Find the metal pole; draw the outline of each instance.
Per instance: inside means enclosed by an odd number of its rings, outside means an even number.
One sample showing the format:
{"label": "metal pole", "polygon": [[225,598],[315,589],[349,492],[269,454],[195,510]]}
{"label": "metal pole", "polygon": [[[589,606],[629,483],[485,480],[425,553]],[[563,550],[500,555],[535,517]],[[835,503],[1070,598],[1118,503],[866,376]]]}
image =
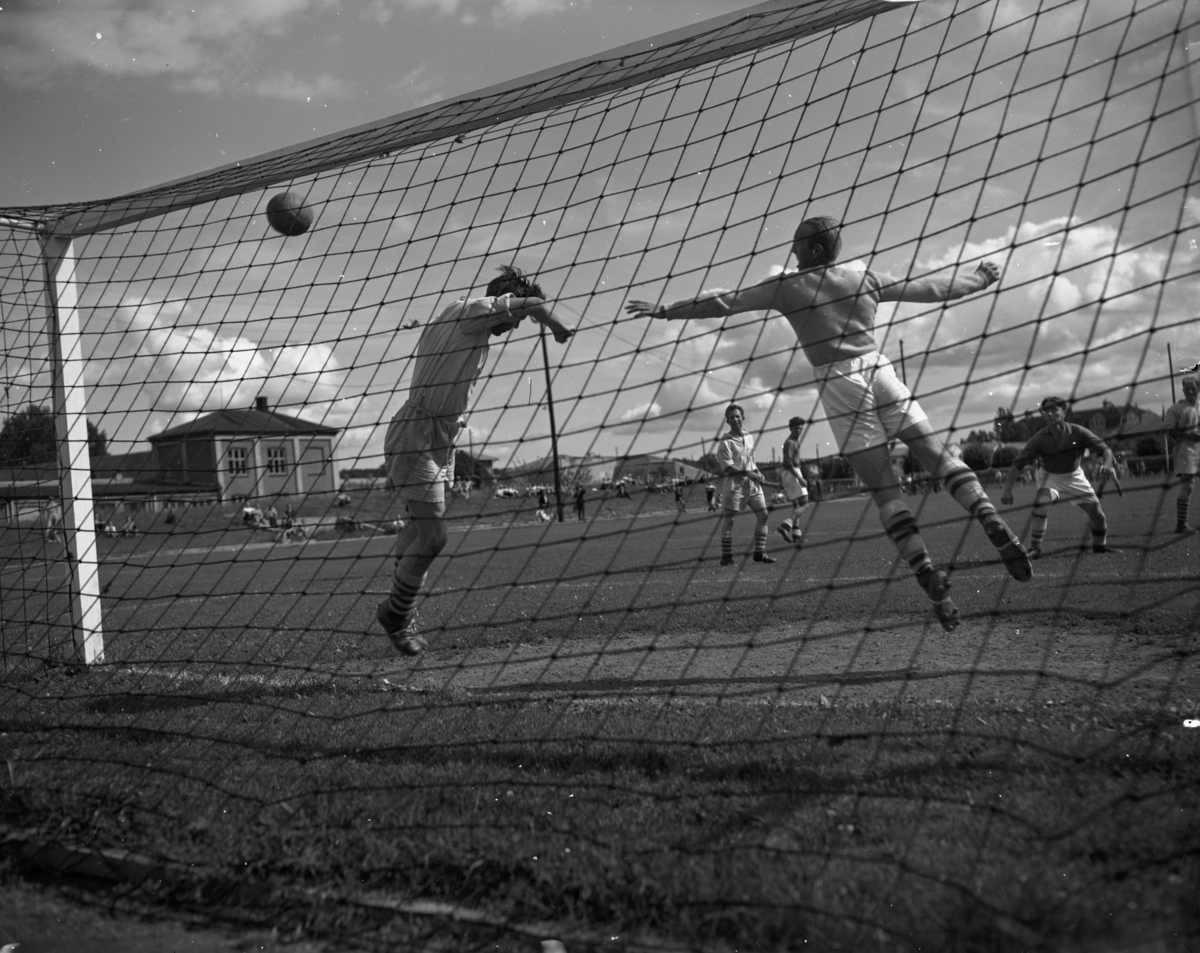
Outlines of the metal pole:
{"label": "metal pole", "polygon": [[907,386],[905,363],[905,358],[903,341],[901,338],[899,341],[902,382]]}
{"label": "metal pole", "polygon": [[1172,400],[1173,404],[1176,403],[1176,395],[1174,374],[1173,361],[1170,344],[1170,343],[1167,344],[1168,362],[1171,386]]}
{"label": "metal pole", "polygon": [[543,357],[547,391],[547,398],[551,435],[557,517],[559,522],[565,522],[563,499],[557,442],[556,424],[551,385],[551,378],[544,325],[539,330],[539,335]]}

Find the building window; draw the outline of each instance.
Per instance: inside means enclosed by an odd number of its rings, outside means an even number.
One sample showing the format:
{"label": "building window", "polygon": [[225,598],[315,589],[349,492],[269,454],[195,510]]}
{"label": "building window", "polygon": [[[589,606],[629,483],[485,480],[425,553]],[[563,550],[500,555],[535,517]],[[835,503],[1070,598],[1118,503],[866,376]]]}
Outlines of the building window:
{"label": "building window", "polygon": [[234,475],[245,474],[248,472],[248,452],[246,448],[242,447],[234,447],[229,449],[228,466],[229,472]]}
{"label": "building window", "polygon": [[286,447],[278,447],[276,448],[268,448],[267,453],[267,473],[275,475],[282,475],[286,473],[287,459]]}

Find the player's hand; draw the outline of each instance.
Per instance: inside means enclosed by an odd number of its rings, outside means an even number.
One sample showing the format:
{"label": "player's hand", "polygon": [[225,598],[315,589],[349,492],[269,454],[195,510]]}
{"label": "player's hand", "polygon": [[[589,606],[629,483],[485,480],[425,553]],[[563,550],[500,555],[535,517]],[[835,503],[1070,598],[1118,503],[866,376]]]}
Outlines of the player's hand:
{"label": "player's hand", "polygon": [[980,263],[976,270],[976,275],[983,280],[983,289],[995,283],[999,280],[1000,272],[998,266],[991,262],[986,261]]}
{"label": "player's hand", "polygon": [[1010,492],[1002,494],[1000,498],[1000,502],[1004,505],[1012,505],[1014,501],[1013,493]]}
{"label": "player's hand", "polygon": [[636,317],[640,317],[661,318],[665,317],[665,309],[661,304],[648,302],[641,300],[630,300],[625,307],[626,312]]}
{"label": "player's hand", "polygon": [[575,333],[574,329],[568,328],[562,328],[562,329],[554,331],[554,337],[557,343],[561,344],[565,344]]}

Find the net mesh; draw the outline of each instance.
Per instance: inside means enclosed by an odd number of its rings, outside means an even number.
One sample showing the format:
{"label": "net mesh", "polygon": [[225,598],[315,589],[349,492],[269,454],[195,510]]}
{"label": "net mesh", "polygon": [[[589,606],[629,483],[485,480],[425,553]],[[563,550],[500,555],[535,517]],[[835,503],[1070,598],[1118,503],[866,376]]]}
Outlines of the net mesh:
{"label": "net mesh", "polygon": [[[18,865],[78,873],[69,890],[125,909],[164,908],[363,948],[562,939],[570,947],[818,946],[1007,948],[1096,937],[1195,933],[1197,760],[1177,736],[1197,709],[1195,548],[1164,422],[1183,368],[1200,360],[1194,321],[1198,225],[1192,5],[1175,3],[829,3],[774,7],[361,129],[109,202],[0,210],[2,641],[3,834]],[[784,270],[797,223],[815,214],[842,221],[846,267],[913,279],[954,279],[990,260],[1002,270],[998,286],[952,303],[880,305],[874,336],[945,441],[998,499],[1009,462],[1042,424],[1038,402],[1053,394],[1117,452],[1115,485],[1093,471],[1113,553],[1093,554],[1095,519],[1071,506],[1051,507],[1033,582],[1015,583],[980,528],[899,443],[890,459],[936,564],[949,572],[963,625],[945,634],[836,442],[813,368],[776,311],[667,323],[625,313],[627,300],[669,301],[752,284]],[[533,273],[574,335],[565,346],[528,322],[493,341],[456,446],[447,538],[417,601],[428,652],[416,662],[399,657],[374,617],[392,587],[394,545],[410,519],[383,469],[383,434],[406,398],[421,335],[447,304],[474,296],[508,263]],[[104,665],[75,667],[71,607],[78,568],[62,531],[47,277],[38,230],[73,237],[103,611]],[[748,514],[734,521],[734,566],[723,565],[718,440],[730,402],[743,406],[771,503],[765,564]],[[802,546],[776,532],[792,507],[777,494],[788,419],[798,414],[812,505],[795,519]],[[290,191],[316,213],[306,233],[285,238],[266,225],[267,200]],[[1040,524],[1026,476],[1003,514],[1027,543]]]}

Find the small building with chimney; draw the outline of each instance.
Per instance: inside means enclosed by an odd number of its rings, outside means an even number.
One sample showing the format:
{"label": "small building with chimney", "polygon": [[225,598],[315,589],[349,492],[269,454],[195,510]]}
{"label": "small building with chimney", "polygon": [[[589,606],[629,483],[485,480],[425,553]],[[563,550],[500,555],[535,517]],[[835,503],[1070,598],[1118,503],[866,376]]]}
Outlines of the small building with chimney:
{"label": "small building with chimney", "polygon": [[218,501],[335,492],[334,450],[340,430],[271,410],[266,398],[260,396],[252,409],[229,408],[209,413],[149,437],[154,457],[154,479],[160,497],[170,496],[173,487],[191,492],[213,493]]}
{"label": "small building with chimney", "polygon": [[[156,511],[165,506],[207,504],[244,499],[253,500],[336,492],[334,453],[341,430],[272,410],[265,397],[258,397],[253,408],[218,410],[149,437],[150,450],[95,458],[91,462],[93,499],[97,515],[103,518],[125,506]],[[60,496],[58,468],[54,463],[14,470],[0,470],[0,521],[28,520]]]}

